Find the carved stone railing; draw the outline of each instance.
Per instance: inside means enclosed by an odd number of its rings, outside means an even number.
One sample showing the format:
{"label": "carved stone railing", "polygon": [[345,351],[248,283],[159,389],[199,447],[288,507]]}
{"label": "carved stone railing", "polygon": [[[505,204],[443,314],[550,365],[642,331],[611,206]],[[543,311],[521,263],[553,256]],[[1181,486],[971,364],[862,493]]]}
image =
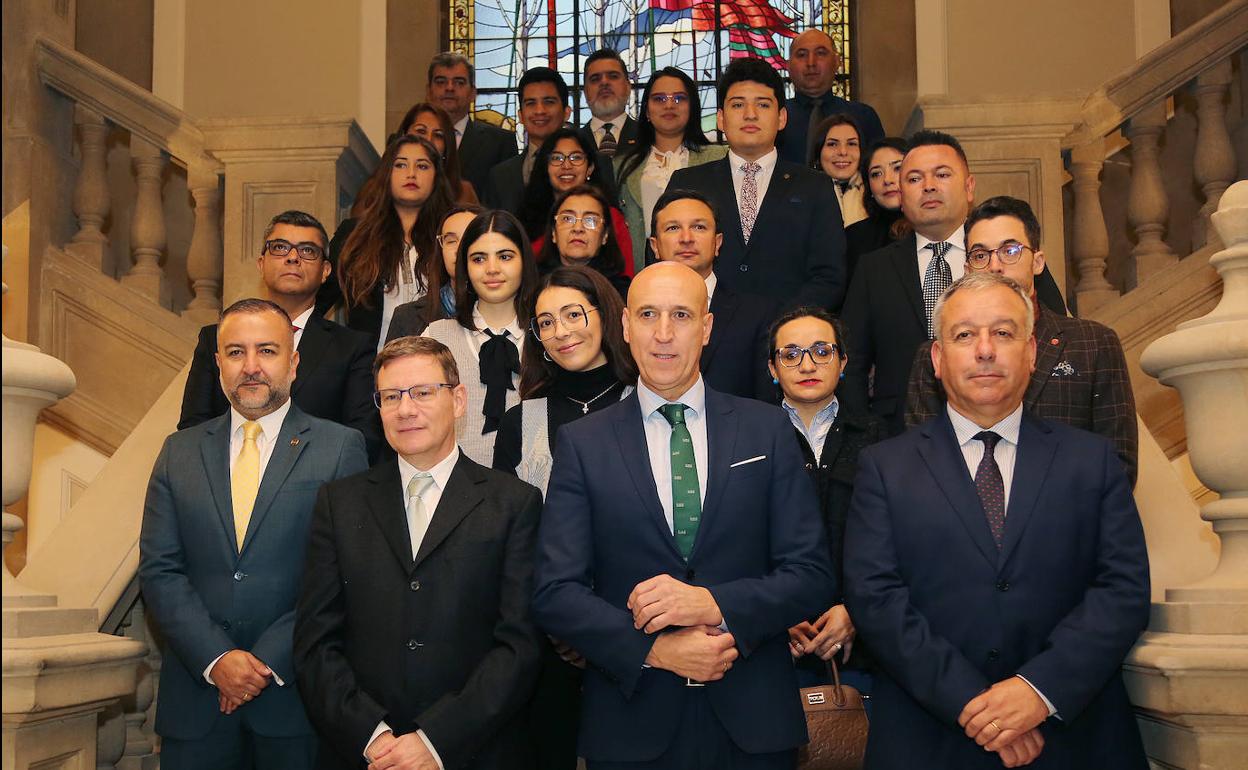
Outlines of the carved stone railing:
{"label": "carved stone railing", "polygon": [[[35,43],[34,58],[41,83],[73,101],[80,165],[74,185],[73,205],[79,228],[64,250],[101,270],[108,266],[110,244],[106,224],[117,203],[109,183],[108,139],[117,128],[129,134],[129,157],[133,167],[135,192],[129,222],[130,266],[117,272],[122,283],[157,304],[199,323],[212,322],[220,308],[223,265],[220,214],[220,162],[205,148],[204,135],[185,113],[80,53],[43,38]],[[168,254],[164,180],[170,164],[184,169],[194,209],[192,234],[186,254]],[[168,275],[186,275],[191,295],[183,307],[173,299],[186,291],[173,292]],[[168,260],[185,260],[185,264],[172,271]]]}
{"label": "carved stone railing", "polygon": [[[1227,124],[1227,101],[1232,79],[1232,59],[1248,52],[1248,0],[1233,0],[1140,59],[1136,64],[1098,89],[1083,102],[1076,126],[1064,139],[1073,196],[1070,266],[1079,279],[1074,289],[1077,312],[1084,317],[1203,246],[1216,235],[1208,224],[1224,190],[1236,179],[1236,159]],[[1189,91],[1195,100],[1196,136],[1191,160],[1180,175],[1163,174],[1160,150],[1170,123],[1170,116]],[[1131,171],[1126,193],[1125,222],[1109,221],[1101,203],[1102,174],[1107,159],[1125,150]],[[1166,240],[1171,214],[1171,192],[1194,184],[1203,198],[1191,227],[1191,242],[1178,255]],[[1111,234],[1125,227],[1136,239],[1130,250],[1111,250]]]}

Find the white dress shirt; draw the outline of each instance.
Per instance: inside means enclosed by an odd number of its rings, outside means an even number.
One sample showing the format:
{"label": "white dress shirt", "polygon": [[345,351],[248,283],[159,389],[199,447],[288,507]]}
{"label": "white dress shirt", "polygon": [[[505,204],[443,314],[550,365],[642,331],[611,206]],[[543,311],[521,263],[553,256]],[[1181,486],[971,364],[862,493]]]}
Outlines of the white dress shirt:
{"label": "white dress shirt", "polygon": [[612,124],[612,133],[617,142],[617,146],[622,144],[621,137],[621,133],[628,117],[626,112],[622,112],[617,116],[603,120],[593,116],[588,124],[594,137],[596,145],[600,147],[605,132],[603,128],[604,124],[608,122]]}
{"label": "white dress shirt", "polygon": [[489,328],[495,335],[505,332],[509,334],[509,339],[522,353],[525,335],[518,322],[518,318],[514,318],[510,323],[501,328],[490,328],[480,312],[479,303],[474,305],[473,316],[474,329],[463,329],[469,344],[475,353],[479,355],[481,347],[489,338],[483,329]]}
{"label": "white dress shirt", "polygon": [[666,190],[675,171],[689,167],[689,149],[682,144],[676,150],[663,152],[653,147],[642,168],[639,183],[644,224],[647,237],[653,235],[651,224],[654,207],[658,200]]}
{"label": "white dress shirt", "polygon": [[670,401],[655,393],[639,380],[637,390],[651,467],[658,494],[669,529],[673,530],[673,511],[671,465],[671,437],[673,428],[658,409],[668,403],[683,403],[686,407],[684,415],[693,445],[701,500],[705,501],[709,466],[707,425],[705,411],[705,386],[700,376],[687,391],[675,400]]}
{"label": "white dress shirt", "polygon": [[296,350],[297,350],[301,340],[303,332],[315,309],[315,304],[291,320],[294,331],[293,336],[294,338],[293,343]]}
{"label": "white dress shirt", "polygon": [[706,284],[708,304],[708,309],[713,297],[717,285],[717,276],[713,271],[704,279]]}
{"label": "white dress shirt", "polygon": [[405,245],[403,258],[389,287],[383,294],[381,327],[377,347],[379,353],[385,343],[389,326],[396,308],[400,305],[418,300],[426,293],[427,287],[422,287],[416,279],[415,270],[420,258],[413,246]]}
{"label": "white dress shirt", "polygon": [[[760,213],[774,171],[778,160],[778,152],[774,147],[769,153],[754,161],[762,167],[755,175],[757,190],[757,208]],[[744,174],[741,167],[748,162],[730,150],[726,156],[730,165],[735,194],[739,212],[741,209],[741,199]]]}
{"label": "white dress shirt", "polygon": [[834,396],[830,403],[814,415],[811,425],[807,427],[795,408],[788,402],[787,398],[783,400],[781,406],[788,415],[792,424],[805,438],[813,453],[816,464],[821,462],[823,448],[827,437],[839,411],[839,402]]}
{"label": "white dress shirt", "polygon": [[462,143],[462,139],[470,118],[466,113],[465,116],[453,124],[453,128],[455,133],[457,147]]}
{"label": "white dress shirt", "polygon": [[[960,226],[945,240],[952,245],[945,256],[950,268],[952,281],[956,282],[965,274],[966,266],[966,257],[964,227]],[[926,274],[927,269],[934,256],[934,251],[925,247],[934,242],[920,234],[916,233],[916,246],[920,280],[921,286]]]}
{"label": "white dress shirt", "polygon": [[[432,478],[432,482],[421,497],[425,510],[431,521],[454,468],[460,457],[460,451],[457,445],[445,458],[427,470]],[[402,497],[406,502],[408,484],[421,470],[410,464],[400,455],[397,459],[400,474]],[[379,735],[392,729],[384,720],[379,723],[366,743],[363,753],[367,762],[372,760],[367,754],[367,749]],[[440,769],[444,767],[442,760],[424,731],[418,729],[417,734],[426,746]],[[421,542],[413,541],[413,558]]]}
{"label": "white dress shirt", "polygon": [[[273,453],[277,437],[284,421],[290,410],[291,402],[289,397],[282,405],[272,412],[257,419],[261,430],[256,440],[260,464],[258,478],[263,481],[265,471]],[[244,423],[249,421],[232,406],[230,412],[230,438],[228,452],[228,465],[231,475],[244,443]],[[203,672],[204,679],[215,686],[210,674],[213,668],[227,651],[210,662]],[[284,681],[274,672],[273,677],[276,684],[284,687]]]}

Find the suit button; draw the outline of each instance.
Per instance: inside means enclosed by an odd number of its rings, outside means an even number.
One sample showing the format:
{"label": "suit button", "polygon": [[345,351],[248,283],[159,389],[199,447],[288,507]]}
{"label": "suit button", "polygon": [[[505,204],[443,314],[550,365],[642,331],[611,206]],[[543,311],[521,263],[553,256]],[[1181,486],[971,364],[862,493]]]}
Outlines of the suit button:
{"label": "suit button", "polygon": [[246,573],[240,571],[236,571],[233,576],[233,579],[240,582],[246,577]]}
{"label": "suit button", "polygon": [[418,642],[414,639],[409,639],[407,643],[407,648],[410,650],[416,650],[420,646]]}
{"label": "suit button", "polygon": [[806,463],[805,466],[806,470],[811,470],[813,466],[811,463]]}
{"label": "suit button", "polygon": [[228,631],[230,628],[230,623],[227,621],[225,621],[221,623],[221,628],[224,630]]}
{"label": "suit button", "polygon": [[998,591],[1005,592],[1010,589],[1010,584],[1006,581],[1002,580],[997,582],[996,587]]}
{"label": "suit button", "polygon": [[988,651],[987,657],[989,661],[995,661],[999,659],[1000,655],[999,650],[994,648]]}
{"label": "suit button", "polygon": [[688,569],[685,574],[686,581],[693,581],[696,576],[696,572],[692,569]]}
{"label": "suit button", "polygon": [[740,272],[748,272],[749,268],[750,267],[746,264],[741,264],[739,267]]}
{"label": "suit button", "polygon": [[421,586],[419,580],[412,580],[409,585],[410,591],[418,591]]}

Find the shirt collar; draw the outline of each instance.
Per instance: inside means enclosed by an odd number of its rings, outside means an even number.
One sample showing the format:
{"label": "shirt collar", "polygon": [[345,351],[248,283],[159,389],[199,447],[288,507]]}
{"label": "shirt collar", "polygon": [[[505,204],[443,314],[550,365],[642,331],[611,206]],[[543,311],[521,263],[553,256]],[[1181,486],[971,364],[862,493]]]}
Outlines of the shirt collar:
{"label": "shirt collar", "polygon": [[311,316],[315,309],[315,304],[306,309],[306,310],[291,320],[292,327],[302,330],[306,328]]}
{"label": "shirt collar", "polygon": [[706,289],[707,287],[708,302],[708,306],[712,299],[717,286],[717,275],[712,271],[705,279]]}
{"label": "shirt collar", "polygon": [[453,124],[453,128],[458,135],[462,137],[468,124],[470,116],[466,115],[462,118]]}
{"label": "shirt collar", "polygon": [[[491,332],[498,333],[504,331],[508,332],[513,340],[517,341],[521,340],[523,333],[518,324],[518,317],[502,329],[495,329],[491,328]],[[474,304],[473,313],[473,322],[477,333],[485,333],[481,330],[487,329],[487,325],[483,317],[480,312],[478,304]]]}
{"label": "shirt collar", "polygon": [[[427,471],[440,491],[445,490],[451,474],[460,456],[460,449],[456,445],[448,455]],[[397,458],[401,481],[401,489],[406,490],[412,478],[422,472],[400,455]]]}
{"label": "shirt collar", "polygon": [[[288,397],[283,404],[272,412],[257,419],[265,441],[273,441],[279,433],[284,420],[290,409],[291,402]],[[230,411],[230,424],[231,436],[240,431],[247,418],[240,414],[232,405]]]}
{"label": "shirt collar", "polygon": [[[812,427],[824,421],[831,422],[835,420],[839,411],[839,400],[834,396],[830,403],[818,412],[812,422]],[[784,398],[781,403],[782,408],[789,414],[795,425],[803,424],[800,416],[795,408]]]}
{"label": "shirt collar", "polygon": [[[965,251],[965,239],[964,226],[960,226],[944,241],[950,243],[953,250]],[[916,232],[917,253],[922,253],[928,245],[935,242]]]}
{"label": "shirt collar", "polygon": [[662,406],[669,403],[681,403],[698,416],[705,414],[705,385],[700,375],[693,385],[675,400],[670,401],[654,392],[639,379],[637,385],[637,393],[641,408],[643,419],[651,416]]}
{"label": "shirt collar", "polygon": [[[760,165],[761,169],[760,173],[769,175],[774,169],[778,159],[778,150],[774,147],[770,152],[754,161]],[[731,167],[735,173],[740,173],[742,165],[748,162],[743,158],[729,150],[727,154]]]}
{"label": "shirt collar", "polygon": [[972,421],[958,412],[950,403],[946,405],[948,415],[953,427],[959,446],[966,446],[980,432],[986,430],[997,433],[1001,438],[1017,447],[1021,425],[1022,403],[1020,402],[1016,409],[996,424],[986,429],[982,428]]}
{"label": "shirt collar", "polygon": [[601,130],[604,124],[608,122],[612,124],[613,132],[616,135],[617,139],[627,119],[627,112],[622,112],[617,116],[603,120],[593,116],[590,121],[590,129],[595,133]]}

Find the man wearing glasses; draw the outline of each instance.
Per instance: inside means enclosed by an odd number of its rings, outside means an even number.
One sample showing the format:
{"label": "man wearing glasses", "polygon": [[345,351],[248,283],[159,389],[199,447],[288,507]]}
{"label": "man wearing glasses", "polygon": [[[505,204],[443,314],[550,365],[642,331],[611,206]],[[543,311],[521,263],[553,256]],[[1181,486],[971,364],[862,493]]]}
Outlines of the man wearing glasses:
{"label": "man wearing glasses", "polygon": [[[1095,321],[1062,316],[1037,301],[1035,278],[1044,270],[1045,258],[1040,246],[1040,224],[1027,202],[1001,195],[979,205],[966,221],[967,272],[987,271],[1012,278],[1031,296],[1035,308],[1036,364],[1023,400],[1025,409],[1033,415],[1097,433],[1111,440],[1133,485],[1137,474],[1138,427],[1133,395],[1121,343],[1113,330]],[[944,391],[934,371],[928,342],[919,347],[910,376],[905,416],[906,426],[914,426],[935,417],[945,409]]]}
{"label": "man wearing glasses", "polygon": [[378,389],[373,396],[389,443],[397,455],[366,472],[323,486],[314,511],[302,589],[295,612],[294,657],[307,712],[323,739],[319,768],[357,768],[363,758],[376,768],[532,768],[523,709],[536,681],[540,652],[539,635],[529,618],[535,539],[542,498],[535,487],[471,461],[457,447],[454,424],[470,405],[450,349],[428,337],[403,337],[385,344],[373,365]]}
{"label": "man wearing glasses", "polygon": [[[375,459],[381,446],[380,424],[371,402],[372,382],[370,367],[374,350],[367,336],[314,314],[315,295],[333,269],[324,254],[329,240],[321,223],[310,214],[292,210],[276,215],[267,227],[256,264],[263,281],[262,297],[282,308],[292,320],[295,345],[302,359],[290,398],[306,413],[360,430],[365,439],[370,459]],[[216,359],[218,324],[210,324],[201,329],[184,392],[178,429],[185,429],[225,413],[230,406],[221,390]]]}

